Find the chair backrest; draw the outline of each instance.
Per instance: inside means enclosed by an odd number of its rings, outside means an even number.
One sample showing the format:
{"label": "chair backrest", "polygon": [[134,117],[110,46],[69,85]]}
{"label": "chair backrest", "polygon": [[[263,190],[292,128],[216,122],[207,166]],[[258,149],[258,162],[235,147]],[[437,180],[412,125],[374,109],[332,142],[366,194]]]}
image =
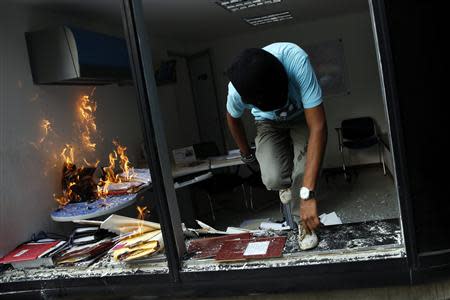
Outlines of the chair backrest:
{"label": "chair backrest", "polygon": [[360,118],[346,119],[341,122],[342,134],[343,139],[352,140],[360,140],[365,139],[371,137],[375,135],[375,125],[374,120],[370,117],[362,117]]}
{"label": "chair backrest", "polygon": [[220,152],[215,142],[201,142],[203,143],[194,144],[193,147],[197,158],[202,159],[213,156],[219,156]]}

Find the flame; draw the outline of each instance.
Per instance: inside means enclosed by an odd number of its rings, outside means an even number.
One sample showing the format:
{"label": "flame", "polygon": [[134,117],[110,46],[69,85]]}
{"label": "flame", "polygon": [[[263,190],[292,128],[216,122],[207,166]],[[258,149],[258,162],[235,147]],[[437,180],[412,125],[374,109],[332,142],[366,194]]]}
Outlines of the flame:
{"label": "flame", "polygon": [[80,136],[83,147],[88,151],[91,152],[95,151],[97,145],[91,140],[93,139],[92,135],[97,131],[97,127],[95,121],[95,114],[97,107],[96,102],[90,99],[90,96],[85,95],[80,98],[78,107],[80,123],[81,132],[81,136]]}
{"label": "flame", "polygon": [[40,127],[43,129],[44,133],[43,136],[40,140],[39,143],[43,143],[46,138],[51,130],[52,130],[50,121],[46,119],[42,119]]}
{"label": "flame", "polygon": [[138,213],[138,217],[137,217],[141,222],[138,223],[138,232],[141,233],[142,233],[143,223],[142,221],[144,221],[145,217],[149,212],[147,209],[147,206],[142,207],[140,206],[135,207],[137,208]]}
{"label": "flame", "polygon": [[71,188],[71,187],[77,183],[73,182],[70,182],[66,190],[63,190],[63,195],[58,197],[54,194],[53,195],[53,196],[55,200],[60,206],[61,207],[63,207],[70,203],[70,200],[73,196],[73,192]]}
{"label": "flame", "polygon": [[89,162],[85,159],[83,159],[83,163],[84,162],[86,166],[91,167],[97,168],[100,162],[99,160],[95,160],[97,161],[94,163]]}
{"label": "flame", "polygon": [[97,187],[97,193],[99,198],[106,198],[106,197],[108,193],[109,185],[112,183],[120,182],[120,179],[118,175],[116,175],[114,171],[116,163],[118,156],[116,151],[111,152],[108,157],[109,159],[109,165],[108,167],[104,167],[103,169],[105,176],[105,180],[100,180],[100,181]]}
{"label": "flame", "polygon": [[125,147],[120,145],[117,141],[113,141],[113,143],[116,147],[116,151],[120,159],[120,168],[122,172],[122,176],[128,181],[132,179],[133,175],[133,170],[130,163],[128,158],[124,152],[128,149]]}
{"label": "flame", "polygon": [[108,194],[109,188],[110,183],[111,185],[111,181],[107,180],[101,180],[97,186],[97,194],[98,198],[105,199]]}
{"label": "flame", "polygon": [[69,198],[64,195],[59,197],[56,197],[56,196],[54,193],[53,196],[55,200],[59,205],[61,207],[63,207],[70,203],[70,202]]}
{"label": "flame", "polygon": [[137,206],[138,216],[137,218],[140,220],[144,220],[145,217],[148,212],[147,210],[147,206],[141,207],[142,206]]}
{"label": "flame", "polygon": [[45,141],[48,136],[48,134],[52,131],[51,122],[47,119],[42,119],[39,126],[42,130],[42,137],[36,143],[34,142],[30,142],[31,146],[32,145],[38,150],[43,142]]}
{"label": "flame", "polygon": [[65,163],[69,165],[73,165],[75,161],[74,150],[73,146],[66,144],[62,151],[60,155],[63,159]]}
{"label": "flame", "polygon": [[[102,168],[104,176],[97,182],[97,197],[105,199],[108,195],[110,185],[114,183],[119,183],[123,181],[129,181],[134,177],[134,172],[128,157],[126,154],[127,147],[121,145],[116,141],[112,141],[115,148],[108,156],[109,165]],[[76,107],[78,116],[75,125],[79,131],[79,137],[80,145],[77,149],[77,155],[79,150],[86,150],[86,152],[92,152],[96,150],[96,145],[95,141],[97,137],[96,113],[97,107],[96,101],[92,99],[95,89],[95,87],[89,95],[84,95],[80,97]],[[66,205],[71,201],[78,201],[80,196],[73,192],[71,187],[78,184],[80,178],[74,178],[72,182],[68,183],[61,196],[54,195],[55,199],[61,207]],[[65,144],[59,155],[54,154],[55,159],[62,158],[65,167],[75,167],[75,147],[71,144]],[[36,146],[48,139],[51,132],[53,137],[56,135],[52,128],[52,124],[48,119],[43,119],[40,125],[43,131],[43,135],[38,143],[32,144]],[[95,159],[92,155],[77,159],[87,167],[97,168],[100,161]],[[146,207],[139,211],[141,218],[144,218]],[[82,171],[83,167],[77,169]]]}
{"label": "flame", "polygon": [[115,163],[117,159],[117,152],[115,151],[114,151],[108,155],[109,160],[109,166],[104,168],[105,176],[107,181],[114,182],[119,182],[120,178],[119,180],[118,175],[115,175],[114,168],[115,170]]}

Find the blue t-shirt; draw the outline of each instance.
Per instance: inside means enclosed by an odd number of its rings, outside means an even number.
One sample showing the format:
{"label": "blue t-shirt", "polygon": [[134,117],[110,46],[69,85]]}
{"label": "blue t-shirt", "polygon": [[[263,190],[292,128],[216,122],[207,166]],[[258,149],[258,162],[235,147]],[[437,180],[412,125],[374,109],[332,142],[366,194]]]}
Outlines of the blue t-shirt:
{"label": "blue t-shirt", "polygon": [[241,117],[245,109],[250,109],[252,114],[256,120],[269,120],[282,121],[294,119],[303,113],[304,109],[316,107],[322,103],[322,92],[308,57],[305,51],[295,44],[284,42],[279,42],[268,45],[262,49],[274,55],[283,65],[288,75],[288,100],[286,104],[283,108],[272,111],[262,111],[252,105],[243,103],[241,97],[231,82],[228,85],[227,110],[232,117],[237,118]]}

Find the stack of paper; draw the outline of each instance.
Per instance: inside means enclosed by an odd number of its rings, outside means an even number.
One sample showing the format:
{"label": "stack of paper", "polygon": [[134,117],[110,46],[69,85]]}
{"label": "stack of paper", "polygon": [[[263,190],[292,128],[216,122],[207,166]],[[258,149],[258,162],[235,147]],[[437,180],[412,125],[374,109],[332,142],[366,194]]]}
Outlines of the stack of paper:
{"label": "stack of paper", "polygon": [[57,265],[79,265],[84,264],[88,265],[92,263],[104,255],[114,244],[111,238],[105,238],[105,239],[89,244],[82,245],[78,246],[73,246],[68,247],[56,255],[54,259]]}
{"label": "stack of paper", "polygon": [[105,229],[109,231],[120,235],[120,234],[137,232],[138,231],[142,233],[161,229],[160,224],[153,222],[137,219],[113,214],[100,224],[100,228]]}
{"label": "stack of paper", "polygon": [[114,233],[120,235],[114,239],[118,243],[111,249],[112,253],[113,259],[117,261],[122,261],[126,262],[149,257],[163,250],[164,248],[164,244],[160,224],[153,222],[132,218],[116,215],[112,215],[104,221],[103,221],[100,227]]}
{"label": "stack of paper", "polygon": [[120,241],[112,250],[112,255],[115,261],[123,261],[125,262],[149,257],[163,250],[164,244],[162,235],[161,230],[156,230],[149,232],[143,233],[137,232],[133,234],[128,235],[119,239]]}

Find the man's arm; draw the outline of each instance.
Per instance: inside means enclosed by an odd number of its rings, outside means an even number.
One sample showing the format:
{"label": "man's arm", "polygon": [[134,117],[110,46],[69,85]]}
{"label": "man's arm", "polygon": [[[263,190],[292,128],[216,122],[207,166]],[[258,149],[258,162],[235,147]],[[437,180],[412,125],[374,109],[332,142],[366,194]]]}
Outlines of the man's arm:
{"label": "man's arm", "polygon": [[244,127],[240,118],[236,118],[232,117],[227,111],[227,123],[233,138],[235,141],[242,154],[242,155],[246,156],[250,154],[250,148],[247,139]]}
{"label": "man's arm", "polygon": [[[327,127],[325,113],[323,104],[309,109],[305,109],[305,114],[306,120],[309,130],[309,135],[307,152],[306,157],[305,169],[302,186],[304,186],[311,190],[315,190],[322,161],[324,154],[327,141]],[[317,199],[310,199],[305,201],[301,199],[300,211],[300,215],[302,219],[311,230],[315,229],[320,224],[317,214]]]}

